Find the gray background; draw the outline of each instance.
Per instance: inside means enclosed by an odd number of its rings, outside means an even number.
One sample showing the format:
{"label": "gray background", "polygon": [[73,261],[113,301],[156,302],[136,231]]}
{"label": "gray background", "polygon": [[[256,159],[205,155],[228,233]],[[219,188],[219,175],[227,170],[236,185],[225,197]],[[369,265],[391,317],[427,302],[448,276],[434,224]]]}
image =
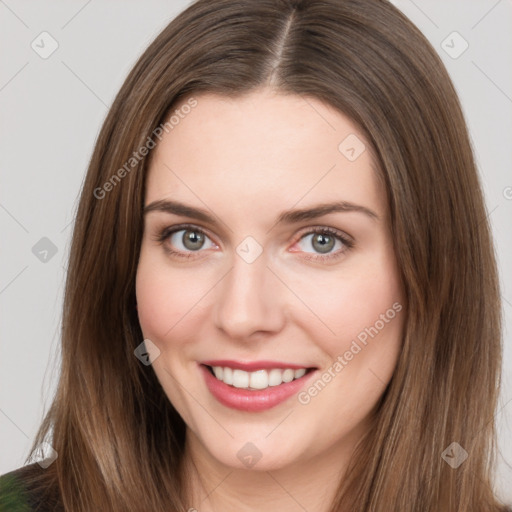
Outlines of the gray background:
{"label": "gray background", "polygon": [[[72,224],[80,188],[96,137],[109,106],[129,70],[149,43],[174,16],[189,4],[185,0],[162,1],[56,1],[0,0],[0,173],[0,225],[2,241],[0,273],[1,342],[0,365],[0,475],[22,465],[32,439],[55,388],[59,366],[59,334],[62,296]],[[494,232],[503,288],[503,310],[505,321],[504,386],[496,416],[500,453],[497,466],[496,491],[504,500],[512,502],[512,489],[506,485],[512,478],[512,342],[510,333],[512,304],[511,267],[512,241],[510,230],[512,207],[512,65],[512,4],[510,0],[447,1],[395,0],[395,4],[420,28],[440,54],[454,82],[463,105],[483,182],[488,209]],[[45,60],[30,46],[39,44],[39,52],[51,49],[49,36],[39,36],[45,30],[58,44],[57,50]],[[34,254],[32,248],[38,243],[51,252]],[[47,241],[39,241],[47,237],[58,251],[53,255]],[[464,47],[464,39],[470,46],[458,56]]]}

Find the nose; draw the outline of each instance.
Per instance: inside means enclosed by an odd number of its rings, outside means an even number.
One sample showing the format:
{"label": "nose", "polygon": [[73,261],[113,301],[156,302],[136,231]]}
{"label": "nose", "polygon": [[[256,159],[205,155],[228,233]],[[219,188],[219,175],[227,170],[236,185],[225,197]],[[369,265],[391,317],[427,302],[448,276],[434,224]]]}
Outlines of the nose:
{"label": "nose", "polygon": [[218,286],[219,292],[215,299],[214,314],[214,319],[216,327],[224,332],[226,336],[239,340],[249,340],[257,333],[276,333],[282,329],[286,320],[285,295],[282,284],[267,266],[267,261],[262,254],[253,262],[249,264],[235,253],[232,268]]}

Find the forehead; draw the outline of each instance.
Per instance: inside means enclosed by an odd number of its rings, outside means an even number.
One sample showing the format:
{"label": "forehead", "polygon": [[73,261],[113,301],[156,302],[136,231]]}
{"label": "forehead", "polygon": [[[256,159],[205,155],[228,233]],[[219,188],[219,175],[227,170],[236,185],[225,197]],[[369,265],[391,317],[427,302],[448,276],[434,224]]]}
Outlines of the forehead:
{"label": "forehead", "polygon": [[193,108],[180,111],[183,100],[173,110],[178,112],[177,120],[158,144],[148,172],[146,191],[146,203],[165,198],[184,200],[198,206],[207,206],[227,215],[242,210],[249,215],[263,208],[268,212],[281,210],[296,205],[302,207],[316,202],[342,199],[363,204],[381,213],[385,214],[384,193],[378,180],[368,145],[356,125],[339,111],[315,98],[280,94],[265,89],[235,99],[208,93],[194,96],[197,103]]}

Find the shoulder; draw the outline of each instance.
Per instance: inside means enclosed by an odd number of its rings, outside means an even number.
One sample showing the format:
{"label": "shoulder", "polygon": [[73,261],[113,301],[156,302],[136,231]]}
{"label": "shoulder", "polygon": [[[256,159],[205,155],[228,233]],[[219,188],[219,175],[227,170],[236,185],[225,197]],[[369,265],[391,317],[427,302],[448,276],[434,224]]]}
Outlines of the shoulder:
{"label": "shoulder", "polygon": [[30,512],[34,511],[43,512],[50,512],[57,509],[54,508],[55,504],[50,503],[45,494],[37,489],[33,484],[37,477],[42,475],[45,470],[37,463],[33,463],[19,468],[7,473],[0,475],[0,512]]}

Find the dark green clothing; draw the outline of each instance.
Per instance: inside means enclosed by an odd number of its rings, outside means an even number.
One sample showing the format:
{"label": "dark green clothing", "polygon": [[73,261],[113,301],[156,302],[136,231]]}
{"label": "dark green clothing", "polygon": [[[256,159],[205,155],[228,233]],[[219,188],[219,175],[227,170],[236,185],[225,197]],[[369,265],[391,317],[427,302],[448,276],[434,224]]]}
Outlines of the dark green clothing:
{"label": "dark green clothing", "polygon": [[47,497],[46,493],[37,492],[30,488],[26,480],[28,476],[45,471],[38,463],[33,463],[22,467],[0,476],[0,512],[53,512],[61,509],[56,508],[55,502]]}

